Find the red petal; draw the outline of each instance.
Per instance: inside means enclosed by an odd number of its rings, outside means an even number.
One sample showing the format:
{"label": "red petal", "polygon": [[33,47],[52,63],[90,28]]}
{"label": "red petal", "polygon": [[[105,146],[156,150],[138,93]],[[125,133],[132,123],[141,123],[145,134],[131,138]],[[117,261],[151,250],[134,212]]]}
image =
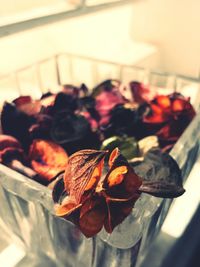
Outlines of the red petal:
{"label": "red petal", "polygon": [[113,229],[123,221],[131,212],[135,202],[134,198],[133,200],[132,200],[125,202],[116,202],[108,201],[107,203],[108,211],[108,215],[105,221],[104,226],[106,230],[108,233],[112,233]]}
{"label": "red petal", "polygon": [[174,112],[183,111],[185,108],[187,104],[188,103],[184,100],[182,99],[175,99],[172,103],[172,109]]}
{"label": "red petal", "polygon": [[95,201],[92,199],[88,199],[83,205],[81,209],[80,216],[79,224],[81,232],[87,237],[91,237],[95,235],[102,229],[107,213],[107,209],[104,200],[103,203],[100,199],[96,201]]}
{"label": "red petal", "polygon": [[130,83],[130,87],[133,98],[134,101],[140,104],[146,102],[150,102],[148,101],[152,100],[155,95],[155,92],[141,83],[134,81]]}

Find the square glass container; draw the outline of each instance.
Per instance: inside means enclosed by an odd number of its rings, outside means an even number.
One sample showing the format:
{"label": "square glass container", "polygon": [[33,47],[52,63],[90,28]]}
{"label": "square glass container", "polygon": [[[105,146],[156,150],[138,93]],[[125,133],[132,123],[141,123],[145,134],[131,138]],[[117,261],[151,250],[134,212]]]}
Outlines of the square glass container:
{"label": "square glass container", "polygon": [[[149,247],[162,225],[172,201],[167,199],[156,198],[148,195],[141,195],[132,212],[112,233],[108,234],[103,230],[95,237],[86,239],[73,224],[55,216],[51,194],[51,190],[28,178],[0,164],[0,229],[6,233],[7,240],[14,243],[25,251],[25,266],[33,266],[83,267],[138,267],[148,251]],[[125,83],[136,80],[148,85],[152,90],[167,94],[176,91],[191,98],[191,101],[197,112],[200,104],[199,80],[164,73],[154,72],[141,68],[121,65],[69,54],[60,54],[32,65],[0,78],[0,95],[2,100],[10,100],[19,95],[31,95],[36,98],[51,88],[55,93],[61,84],[70,83],[75,84],[86,83],[90,88],[106,79],[119,79]],[[200,115],[198,113],[175,145],[170,154],[178,163],[182,171],[183,179],[186,180],[196,160],[200,134]]]}

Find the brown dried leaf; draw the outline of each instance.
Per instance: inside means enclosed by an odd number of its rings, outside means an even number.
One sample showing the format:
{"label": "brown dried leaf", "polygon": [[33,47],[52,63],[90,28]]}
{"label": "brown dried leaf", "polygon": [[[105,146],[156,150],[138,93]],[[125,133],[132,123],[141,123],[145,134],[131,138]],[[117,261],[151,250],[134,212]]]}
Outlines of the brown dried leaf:
{"label": "brown dried leaf", "polygon": [[[91,178],[94,178],[93,174],[95,170],[95,169],[104,158],[107,152],[106,151],[88,150],[90,149],[86,150],[82,150],[73,154],[73,155],[69,157],[68,165],[66,169],[66,171],[64,177],[65,188],[69,195],[74,197],[76,201],[76,203],[80,203],[81,198],[85,190],[93,186],[93,182],[95,185],[96,181],[91,182],[89,185],[88,184],[91,180]],[[101,178],[96,176],[95,179],[97,180]]]}

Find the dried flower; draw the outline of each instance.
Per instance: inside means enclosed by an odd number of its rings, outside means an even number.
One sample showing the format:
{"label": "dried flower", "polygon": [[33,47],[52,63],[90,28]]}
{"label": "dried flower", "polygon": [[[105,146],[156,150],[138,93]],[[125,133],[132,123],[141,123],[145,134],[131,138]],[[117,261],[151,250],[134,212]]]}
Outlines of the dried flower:
{"label": "dried flower", "polygon": [[141,194],[137,191],[141,185],[141,180],[134,172],[124,157],[120,153],[118,149],[114,149],[111,154],[108,161],[109,169],[105,175],[102,175],[104,163],[104,159],[107,153],[106,151],[84,150],[78,152],[72,155],[69,159],[68,165],[64,177],[64,187],[62,192],[59,187],[55,186],[56,190],[53,191],[53,196],[54,200],[58,200],[60,195],[61,197],[65,191],[68,195],[56,207],[56,215],[67,218],[70,216],[75,216],[75,222],[86,237],[91,237],[98,233],[102,228],[104,226],[107,232],[111,233],[115,227],[123,221],[130,213],[136,201]]}
{"label": "dried flower", "polygon": [[195,115],[195,111],[189,101],[190,100],[185,98],[179,94],[174,93],[174,94],[166,96],[161,95],[156,97],[150,104],[151,109],[151,113],[146,116],[144,116],[143,121],[147,126],[151,134],[156,134],[159,138],[162,147],[163,147],[172,143],[175,143],[180,136],[191,121]]}

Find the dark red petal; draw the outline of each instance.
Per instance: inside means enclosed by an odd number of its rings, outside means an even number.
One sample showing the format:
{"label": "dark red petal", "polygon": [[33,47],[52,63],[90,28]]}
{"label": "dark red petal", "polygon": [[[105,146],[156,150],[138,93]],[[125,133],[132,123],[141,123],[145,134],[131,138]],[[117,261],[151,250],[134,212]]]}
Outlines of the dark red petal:
{"label": "dark red petal", "polygon": [[32,98],[29,96],[21,96],[19,97],[14,100],[13,99],[13,103],[17,106],[15,107],[19,107],[25,104],[31,103],[32,102]]}
{"label": "dark red petal", "polygon": [[124,186],[126,191],[128,195],[135,194],[135,193],[139,187],[140,187],[142,183],[142,179],[137,175],[131,167],[129,167],[128,172],[125,176],[124,182]]}
{"label": "dark red petal", "polygon": [[140,104],[145,102],[149,102],[155,96],[155,92],[141,83],[134,81],[130,83],[130,87],[132,95],[134,101]]}
{"label": "dark red petal", "polygon": [[107,215],[107,208],[105,202],[100,200],[95,201],[91,199],[88,199],[83,205],[81,209],[80,214],[79,224],[81,232],[87,237],[91,237],[95,235],[102,229],[105,219]]}
{"label": "dark red petal", "polygon": [[123,221],[131,212],[135,202],[134,198],[130,200],[125,202],[117,202],[107,201],[108,213],[108,215],[105,221],[104,225],[105,229],[108,233],[112,233],[113,229]]}

